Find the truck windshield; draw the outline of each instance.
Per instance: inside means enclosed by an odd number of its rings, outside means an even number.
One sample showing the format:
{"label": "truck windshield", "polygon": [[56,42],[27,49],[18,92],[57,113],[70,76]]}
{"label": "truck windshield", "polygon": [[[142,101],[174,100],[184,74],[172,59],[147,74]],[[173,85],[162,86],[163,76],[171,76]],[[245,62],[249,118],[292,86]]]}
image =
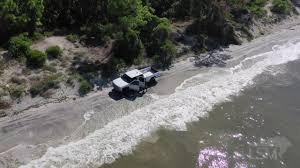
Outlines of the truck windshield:
{"label": "truck windshield", "polygon": [[120,78],[123,80],[128,83],[131,83],[133,80],[133,78],[131,78],[127,75],[125,74]]}

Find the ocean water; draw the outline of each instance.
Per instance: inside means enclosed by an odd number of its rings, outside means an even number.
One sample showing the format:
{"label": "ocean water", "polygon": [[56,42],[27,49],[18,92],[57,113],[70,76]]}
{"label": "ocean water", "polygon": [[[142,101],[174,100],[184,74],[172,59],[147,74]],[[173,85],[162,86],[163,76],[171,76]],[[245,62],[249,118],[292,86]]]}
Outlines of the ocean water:
{"label": "ocean water", "polygon": [[[299,89],[294,83],[299,77],[299,73],[286,75],[292,69],[288,65],[298,60],[300,56],[300,42],[292,41],[286,44],[273,47],[273,51],[248,57],[234,66],[226,68],[214,68],[206,74],[199,74],[187,80],[178,87],[175,93],[154,102],[110,123],[81,140],[57,147],[48,149],[45,155],[20,167],[76,167],[80,168],[88,167],[164,167],[258,167],[262,165],[287,166],[287,162],[284,157],[296,157],[295,153],[288,155],[290,146],[296,145],[297,136],[292,138],[284,134],[287,128],[294,129],[290,132],[296,134],[297,122],[297,104]],[[282,87],[291,86],[296,88],[291,93],[277,92]],[[272,155],[272,159],[277,155],[276,159],[269,161],[264,158]],[[284,120],[285,113],[295,113],[295,116],[290,115]],[[286,80],[280,80],[288,75]],[[266,126],[267,121],[272,124]],[[265,153],[265,148],[270,151]],[[267,100],[274,97],[274,100]],[[88,120],[91,115],[87,115]],[[278,127],[273,128],[276,124]]]}

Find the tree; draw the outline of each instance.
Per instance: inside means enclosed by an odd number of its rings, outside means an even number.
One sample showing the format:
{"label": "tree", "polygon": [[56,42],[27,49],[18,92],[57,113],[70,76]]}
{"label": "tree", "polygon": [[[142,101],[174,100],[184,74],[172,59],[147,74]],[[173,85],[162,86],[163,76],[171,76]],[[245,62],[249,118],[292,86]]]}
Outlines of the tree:
{"label": "tree", "polygon": [[160,51],[159,55],[155,55],[154,58],[154,63],[159,67],[164,69],[169,67],[172,63],[175,57],[174,57],[176,53],[176,49],[174,45],[171,41],[167,40],[168,41],[165,41],[163,45],[160,47]]}
{"label": "tree", "polygon": [[43,1],[44,0],[1,0],[0,3],[0,21],[2,29],[1,31],[0,31],[2,39],[1,37],[2,42],[6,40],[12,35],[14,35],[23,32],[28,32],[31,34],[34,32],[37,26],[41,25],[41,20],[44,8]]}
{"label": "tree", "polygon": [[121,38],[116,41],[115,54],[115,56],[119,58],[124,60],[126,64],[131,65],[135,59],[142,55],[143,51],[143,45],[136,32],[130,29],[128,31],[124,32],[123,31],[124,35]]}
{"label": "tree", "polygon": [[112,21],[116,21],[121,17],[131,15],[133,16],[137,14],[137,10],[138,6],[142,4],[141,1],[142,0],[108,0],[108,16],[111,20]]}

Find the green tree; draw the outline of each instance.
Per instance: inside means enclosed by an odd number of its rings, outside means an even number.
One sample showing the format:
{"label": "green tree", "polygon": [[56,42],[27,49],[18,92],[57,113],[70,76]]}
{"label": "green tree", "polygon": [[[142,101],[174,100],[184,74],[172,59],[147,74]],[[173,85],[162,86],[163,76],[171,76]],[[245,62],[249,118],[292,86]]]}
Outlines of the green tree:
{"label": "green tree", "polygon": [[108,0],[108,17],[113,21],[117,21],[118,18],[125,16],[131,15],[135,15],[137,14],[137,10],[138,6],[142,4],[141,1],[142,0]]}
{"label": "green tree", "polygon": [[28,32],[32,34],[35,30],[37,26],[41,25],[41,20],[44,8],[43,1],[44,0],[1,0],[0,3],[0,18],[1,28],[0,33],[2,33],[1,36],[1,40],[6,40],[9,36],[17,34],[23,32]]}
{"label": "green tree", "polygon": [[131,65],[134,61],[137,58],[142,55],[143,51],[143,45],[136,32],[130,29],[128,31],[124,32],[124,34],[121,38],[116,41],[115,54],[115,56],[119,58],[124,60],[126,64]]}

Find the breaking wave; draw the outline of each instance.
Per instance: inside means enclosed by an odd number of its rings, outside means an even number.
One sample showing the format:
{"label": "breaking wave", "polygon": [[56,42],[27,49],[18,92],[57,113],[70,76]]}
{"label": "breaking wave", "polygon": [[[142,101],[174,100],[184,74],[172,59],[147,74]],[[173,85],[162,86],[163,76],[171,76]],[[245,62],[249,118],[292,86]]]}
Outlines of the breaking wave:
{"label": "breaking wave", "polygon": [[[130,113],[129,115],[116,120],[108,124],[103,128],[96,131],[84,139],[54,148],[49,148],[45,154],[41,158],[32,161],[28,164],[20,167],[25,168],[29,168],[33,167],[40,168],[52,167],[50,168],[61,167],[68,168],[72,167],[76,168],[91,167],[99,167],[104,164],[113,162],[122,155],[131,154],[135,146],[139,144],[143,138],[150,136],[152,132],[160,128],[164,128],[180,130],[185,130],[188,122],[196,121],[201,117],[205,116],[215,105],[229,100],[231,96],[238,95],[244,88],[253,84],[253,79],[258,75],[265,71],[267,67],[286,63],[298,59],[300,52],[300,43],[294,44],[290,43],[282,46],[274,46],[273,51],[247,58],[235,67],[224,69],[222,75],[216,76],[204,83],[184,88],[179,89],[173,94],[165,98],[163,98],[147,106]],[[202,74],[193,78],[200,78]]]}

